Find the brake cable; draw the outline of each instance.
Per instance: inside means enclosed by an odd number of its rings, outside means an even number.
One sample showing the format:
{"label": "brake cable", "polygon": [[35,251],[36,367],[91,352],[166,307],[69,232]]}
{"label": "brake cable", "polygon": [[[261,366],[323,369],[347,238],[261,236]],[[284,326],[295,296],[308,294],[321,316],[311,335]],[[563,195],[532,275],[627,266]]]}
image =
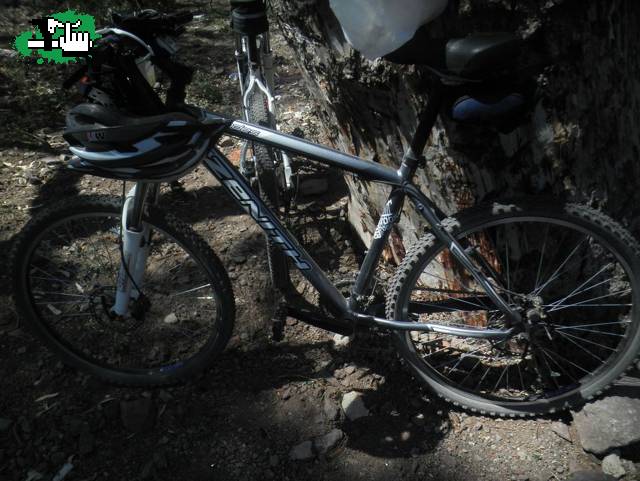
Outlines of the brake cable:
{"label": "brake cable", "polygon": [[[121,220],[119,227],[119,247],[121,262],[127,276],[131,281],[135,289],[138,291],[140,299],[142,300],[146,299],[146,297],[132,276],[125,261],[124,251],[123,246],[123,223]],[[123,198],[122,205],[123,209],[126,199],[126,181],[123,181],[122,200]]]}

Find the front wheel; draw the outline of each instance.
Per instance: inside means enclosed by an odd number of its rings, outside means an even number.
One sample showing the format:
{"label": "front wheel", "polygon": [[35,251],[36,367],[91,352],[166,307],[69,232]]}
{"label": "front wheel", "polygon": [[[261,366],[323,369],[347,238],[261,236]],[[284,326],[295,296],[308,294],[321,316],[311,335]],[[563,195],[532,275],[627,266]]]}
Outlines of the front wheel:
{"label": "front wheel", "polygon": [[[600,394],[629,368],[640,351],[640,322],[637,304],[640,267],[638,242],[621,226],[603,214],[584,206],[532,200],[478,207],[460,214],[448,224],[465,251],[500,294],[523,318],[522,331],[506,340],[471,338],[436,332],[395,332],[394,337],[400,353],[418,378],[441,397],[461,407],[484,414],[507,416],[539,415],[578,406]],[[508,323],[470,274],[458,263],[447,247],[428,234],[410,249],[394,277],[387,299],[387,316],[397,320],[476,329],[505,329]]]}
{"label": "front wheel", "polygon": [[19,313],[32,332],[67,364],[116,384],[150,386],[186,380],[208,366],[227,344],[233,328],[235,306],[231,284],[223,267],[209,246],[185,224],[151,206],[142,221],[150,228],[149,249],[141,290],[143,295],[130,300],[128,316],[118,316],[113,311],[121,254],[121,204],[115,197],[75,197],[43,211],[27,224],[17,239],[12,253],[14,296]]}

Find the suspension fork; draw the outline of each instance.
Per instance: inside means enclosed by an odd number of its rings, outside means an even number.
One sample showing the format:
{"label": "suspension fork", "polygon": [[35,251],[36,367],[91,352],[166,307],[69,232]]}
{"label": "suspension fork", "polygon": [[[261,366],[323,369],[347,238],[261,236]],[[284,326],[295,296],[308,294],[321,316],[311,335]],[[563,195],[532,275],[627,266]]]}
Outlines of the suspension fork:
{"label": "suspension fork", "polygon": [[117,285],[114,305],[112,309],[114,313],[120,316],[127,316],[129,312],[129,304],[131,299],[136,299],[140,297],[149,250],[151,232],[149,225],[142,221],[145,204],[148,196],[152,203],[157,202],[159,189],[157,184],[138,182],[128,191],[123,205],[121,221],[122,241],[122,257],[117,279]]}

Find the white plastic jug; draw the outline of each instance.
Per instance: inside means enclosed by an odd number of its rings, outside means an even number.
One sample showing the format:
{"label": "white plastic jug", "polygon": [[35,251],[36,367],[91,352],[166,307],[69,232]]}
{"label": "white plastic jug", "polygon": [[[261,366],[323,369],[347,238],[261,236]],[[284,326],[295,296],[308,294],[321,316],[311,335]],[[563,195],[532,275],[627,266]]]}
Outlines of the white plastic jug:
{"label": "white plastic jug", "polygon": [[448,0],[330,0],[330,6],[340,23],[347,40],[352,46],[366,57],[372,59],[385,55],[395,50],[411,39],[418,28],[441,14],[447,5]]}

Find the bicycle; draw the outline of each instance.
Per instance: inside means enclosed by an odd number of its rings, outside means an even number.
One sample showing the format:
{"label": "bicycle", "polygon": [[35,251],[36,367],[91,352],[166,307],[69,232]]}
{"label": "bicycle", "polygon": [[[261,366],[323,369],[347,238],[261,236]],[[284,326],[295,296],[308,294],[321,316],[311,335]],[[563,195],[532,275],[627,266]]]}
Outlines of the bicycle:
{"label": "bicycle", "polygon": [[[231,23],[235,38],[235,54],[242,105],[243,118],[248,122],[258,124],[277,130],[273,59],[269,31],[269,24],[265,0],[231,0]],[[285,214],[289,211],[295,188],[295,177],[293,173],[291,160],[285,151],[279,151],[258,143],[246,141],[242,145],[240,159],[240,172],[251,182],[271,208],[277,210],[282,207]],[[289,284],[289,268],[286,256],[266,237],[267,258],[272,286],[279,290],[285,290]]]}
{"label": "bicycle", "polygon": [[[400,354],[417,379],[447,401],[467,410],[498,416],[532,416],[575,407],[600,394],[630,368],[640,349],[637,301],[640,272],[640,245],[623,227],[605,215],[586,206],[556,200],[528,199],[491,203],[446,218],[411,180],[425,159],[421,154],[441,109],[459,113],[461,102],[445,103],[454,79],[458,88],[503,70],[518,51],[511,37],[473,36],[448,41],[433,55],[457,60],[444,71],[431,66],[432,96],[420,113],[415,133],[397,170],[258,125],[195,109],[146,117],[129,116],[99,104],[81,104],[70,111],[65,136],[74,155],[69,165],[78,172],[136,182],[122,206],[116,197],[77,197],[46,208],[23,227],[11,254],[15,301],[19,312],[35,334],[66,363],[116,384],[149,386],[185,381],[209,365],[224,348],[233,330],[235,306],[229,276],[211,247],[186,224],[158,206],[159,184],[203,165],[319,292],[329,316],[289,292],[274,326],[278,335],[285,315],[345,335],[367,327],[389,332]],[[215,146],[222,134],[287,152],[390,186],[390,194],[349,296],[343,296],[279,219],[277,214]],[[429,224],[429,229],[408,251],[387,288],[385,318],[366,308],[367,295],[381,253],[407,199]],[[513,112],[514,97],[510,94],[494,102],[495,121]],[[437,66],[430,52],[422,61]],[[488,121],[487,109],[480,111],[483,123]]]}

